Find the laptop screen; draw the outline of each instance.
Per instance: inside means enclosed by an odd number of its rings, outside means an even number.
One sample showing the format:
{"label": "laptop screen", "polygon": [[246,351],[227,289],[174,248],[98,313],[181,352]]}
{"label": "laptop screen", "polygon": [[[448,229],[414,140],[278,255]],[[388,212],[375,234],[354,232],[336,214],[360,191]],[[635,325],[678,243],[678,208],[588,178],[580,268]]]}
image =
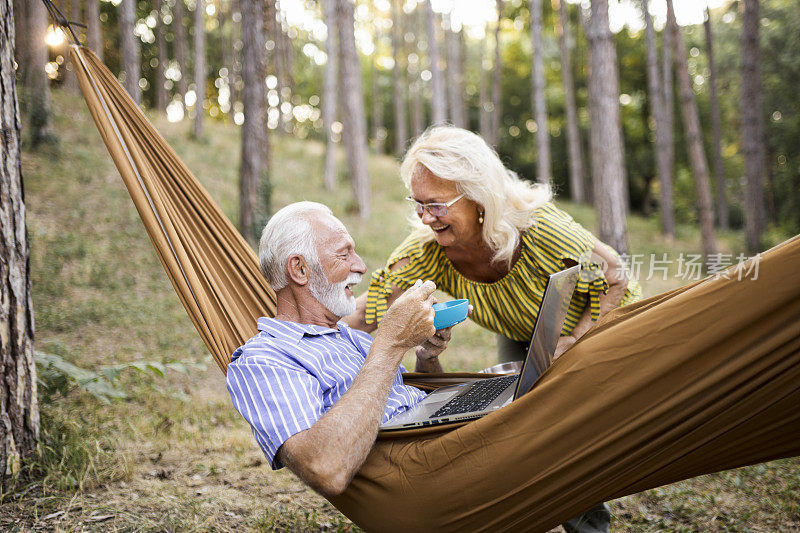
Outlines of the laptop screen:
{"label": "laptop screen", "polygon": [[576,265],[567,269],[550,275],[546,285],[539,312],[536,318],[532,338],[513,399],[518,398],[529,391],[538,379],[552,363],[554,352],[564,324],[571,299],[580,271],[580,266]]}

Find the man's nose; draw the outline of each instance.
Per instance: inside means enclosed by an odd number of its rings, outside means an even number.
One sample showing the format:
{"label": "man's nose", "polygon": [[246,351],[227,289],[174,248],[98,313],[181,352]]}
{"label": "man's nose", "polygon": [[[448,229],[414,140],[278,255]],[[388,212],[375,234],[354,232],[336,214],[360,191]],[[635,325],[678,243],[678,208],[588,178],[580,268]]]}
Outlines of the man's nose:
{"label": "man's nose", "polygon": [[351,271],[356,272],[362,275],[366,273],[366,264],[358,254],[353,254],[355,255],[355,259],[351,267]]}

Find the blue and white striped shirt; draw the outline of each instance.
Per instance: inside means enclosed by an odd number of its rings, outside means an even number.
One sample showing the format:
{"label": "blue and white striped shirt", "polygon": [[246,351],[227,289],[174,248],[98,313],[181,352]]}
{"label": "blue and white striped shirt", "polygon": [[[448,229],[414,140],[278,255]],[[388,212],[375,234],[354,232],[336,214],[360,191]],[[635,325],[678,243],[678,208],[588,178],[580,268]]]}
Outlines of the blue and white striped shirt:
{"label": "blue and white striped shirt", "polygon": [[[348,389],[365,361],[373,340],[369,334],[349,328],[343,321],[338,323],[338,330],[315,325],[302,324],[263,317],[258,320],[258,333],[233,353],[232,360],[227,369],[227,384],[234,406],[250,424],[255,438],[273,468],[278,469],[284,467],[275,456],[279,447],[291,436],[312,426]],[[427,395],[423,391],[403,383],[401,373],[406,370],[400,365],[388,398],[382,421],[386,421],[417,403]]]}

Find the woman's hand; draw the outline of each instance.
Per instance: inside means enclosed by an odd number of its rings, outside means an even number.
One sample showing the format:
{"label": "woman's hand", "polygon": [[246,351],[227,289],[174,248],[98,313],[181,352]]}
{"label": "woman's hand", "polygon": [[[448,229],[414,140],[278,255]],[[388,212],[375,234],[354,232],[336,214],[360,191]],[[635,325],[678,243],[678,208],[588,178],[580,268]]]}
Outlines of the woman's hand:
{"label": "woman's hand", "polygon": [[555,360],[558,358],[574,344],[577,340],[573,335],[559,337],[557,345],[555,350],[553,359]]}

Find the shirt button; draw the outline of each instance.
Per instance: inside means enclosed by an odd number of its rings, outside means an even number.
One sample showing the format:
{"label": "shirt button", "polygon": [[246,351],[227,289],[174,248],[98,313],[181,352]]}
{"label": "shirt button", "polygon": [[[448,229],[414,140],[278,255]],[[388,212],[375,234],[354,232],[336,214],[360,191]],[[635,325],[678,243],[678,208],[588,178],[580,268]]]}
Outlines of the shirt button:
{"label": "shirt button", "polygon": [[335,332],[335,336],[338,340],[339,339],[341,338],[341,334],[337,332],[336,334]]}

